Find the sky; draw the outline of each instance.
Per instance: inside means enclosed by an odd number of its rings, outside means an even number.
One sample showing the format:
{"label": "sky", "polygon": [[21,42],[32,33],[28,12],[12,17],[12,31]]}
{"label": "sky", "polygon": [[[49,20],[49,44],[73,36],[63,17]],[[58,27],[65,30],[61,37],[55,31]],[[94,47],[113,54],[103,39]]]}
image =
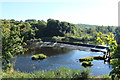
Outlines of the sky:
{"label": "sky", "polygon": [[106,26],[117,26],[118,24],[118,4],[119,0],[0,0],[0,13],[1,19],[10,19],[21,20],[32,19],[43,20],[47,21],[47,19],[51,18],[56,20],[65,21],[76,24],[80,23],[81,24],[101,25]]}

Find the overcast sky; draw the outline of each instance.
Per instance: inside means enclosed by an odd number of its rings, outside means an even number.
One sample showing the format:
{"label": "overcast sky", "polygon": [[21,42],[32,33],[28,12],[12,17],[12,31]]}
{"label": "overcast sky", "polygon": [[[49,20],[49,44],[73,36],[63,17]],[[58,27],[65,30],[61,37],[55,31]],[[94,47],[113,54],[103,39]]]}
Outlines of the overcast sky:
{"label": "overcast sky", "polygon": [[18,20],[33,19],[45,20],[45,21],[50,18],[56,19],[61,21],[65,21],[73,23],[91,24],[96,25],[102,25],[109,26],[107,25],[114,26],[112,25],[117,26],[118,24],[118,1],[120,0],[0,0],[0,14],[2,19],[14,19]]}

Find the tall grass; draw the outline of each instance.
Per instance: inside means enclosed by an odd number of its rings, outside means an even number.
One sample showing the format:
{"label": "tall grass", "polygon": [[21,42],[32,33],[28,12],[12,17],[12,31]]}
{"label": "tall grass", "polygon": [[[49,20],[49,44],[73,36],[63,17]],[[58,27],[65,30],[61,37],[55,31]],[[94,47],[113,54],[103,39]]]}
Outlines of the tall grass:
{"label": "tall grass", "polygon": [[3,73],[2,79],[3,78],[4,79],[5,78],[9,78],[9,80],[11,79],[12,80],[11,78],[22,78],[20,79],[29,78],[39,78],[50,79],[48,78],[52,79],[55,78],[53,79],[59,78],[66,79],[70,80],[68,79],[83,79],[81,80],[86,79],[91,77],[90,70],[88,69],[84,69],[80,71],[81,70],[72,70],[69,68],[63,67],[61,67],[55,70],[43,71],[34,72],[32,73],[28,73],[14,72],[9,74],[7,73]]}

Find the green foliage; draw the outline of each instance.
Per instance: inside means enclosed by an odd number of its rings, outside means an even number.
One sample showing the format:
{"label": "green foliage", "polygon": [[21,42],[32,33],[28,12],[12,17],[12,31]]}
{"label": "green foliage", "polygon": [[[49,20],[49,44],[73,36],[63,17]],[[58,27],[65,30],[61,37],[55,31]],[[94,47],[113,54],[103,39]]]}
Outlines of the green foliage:
{"label": "green foliage", "polygon": [[99,32],[96,40],[98,43],[98,44],[105,45],[110,45],[111,53],[114,53],[118,45],[117,46],[117,41],[115,40],[114,35],[113,33],[109,33],[109,35],[106,35],[101,32]]}
{"label": "green foliage", "polygon": [[72,70],[69,68],[63,67],[61,67],[55,70],[44,71],[40,71],[32,73],[28,73],[14,72],[11,74],[3,73],[3,78],[10,78],[8,79],[12,78],[10,79],[17,78],[23,79],[28,78],[41,78],[45,79],[52,78],[58,78],[56,79],[61,78],[61,79],[65,78],[69,80],[70,79],[86,79],[91,77],[90,70],[88,69],[83,69],[82,71],[78,70]]}
{"label": "green foliage", "polygon": [[87,67],[88,66],[92,66],[94,64],[90,63],[94,60],[104,60],[104,57],[102,56],[95,56],[91,57],[87,57],[78,59],[80,60],[81,63],[82,61],[82,66]]}
{"label": "green foliage", "polygon": [[95,56],[91,57],[87,57],[78,59],[80,60],[81,63],[82,61],[82,66],[86,67],[94,65],[92,63],[93,60],[104,60],[104,57],[102,56]]}
{"label": "green foliage", "polygon": [[115,30],[116,36],[115,37],[117,41],[118,44],[120,44],[120,26],[118,26]]}
{"label": "green foliage", "polygon": [[[2,23],[1,26],[5,26],[9,27],[12,26],[11,29],[11,31],[15,29],[16,27],[17,31],[20,31],[19,36],[20,38],[24,37],[23,41],[32,40],[30,39],[39,38],[43,39],[41,38],[46,37],[51,37],[51,38],[56,36],[57,37],[59,38],[56,40],[62,39],[58,37],[65,37],[67,42],[68,40],[69,42],[69,37],[71,37],[75,39],[71,41],[73,42],[74,40],[77,41],[94,41],[96,36],[97,36],[98,31],[99,32],[103,32],[101,33],[108,34],[110,32],[114,33],[114,27],[110,26],[97,26],[89,27],[91,26],[83,27],[78,27],[77,25],[67,22],[60,22],[59,20],[49,19],[48,19],[46,23],[44,20],[38,20],[38,21],[34,19],[30,19],[23,21],[7,20],[1,20]],[[3,25],[6,24],[8,25]],[[72,37],[73,36],[75,37]]]}
{"label": "green foliage", "polygon": [[45,32],[48,32],[43,34],[45,35],[43,36],[48,37],[59,36],[63,37],[64,36],[69,36],[73,34],[74,34],[74,30],[73,30],[75,26],[76,25],[71,24],[67,22],[60,22],[59,20],[49,19],[47,21],[47,27],[45,28]]}
{"label": "green foliage", "polygon": [[[114,37],[114,34],[110,33],[108,34],[110,35],[104,35],[104,34],[100,32],[99,31],[98,36],[96,40],[100,43],[99,44],[101,43],[103,45],[110,45],[111,53],[112,53],[111,57],[113,58],[117,58],[115,59],[111,59],[110,62],[112,65],[113,69],[110,73],[111,76],[113,80],[119,79],[120,77],[120,53],[119,55],[120,51],[120,46],[118,46],[117,42]],[[116,30],[116,32],[117,32],[117,31]],[[118,36],[118,33],[117,34]]]}
{"label": "green foliage", "polygon": [[86,79],[91,78],[92,74],[89,72],[92,70],[88,69],[84,69],[83,67],[81,74],[81,79],[84,80],[88,80]]}
{"label": "green foliage", "polygon": [[9,20],[7,24],[6,22],[3,26],[2,24],[2,53],[3,65],[5,69],[5,70],[9,70],[6,68],[10,68],[10,64],[9,66],[10,62],[9,64],[9,59],[13,58],[17,55],[23,54],[25,49],[24,50],[23,45],[24,45],[23,40],[25,38],[21,37],[23,38],[18,37],[20,36],[20,32],[18,27],[11,25],[10,26]]}
{"label": "green foliage", "polygon": [[37,55],[33,55],[32,58],[34,60],[39,60],[47,58],[47,56],[43,54],[35,54]]}
{"label": "green foliage", "polygon": [[[59,20],[49,19],[48,18],[47,22],[46,22],[42,20],[38,20],[38,21],[34,19],[31,19],[23,21],[17,21],[13,19],[9,20],[1,19],[1,23],[0,25],[2,28],[2,46],[3,60],[4,66],[8,64],[9,64],[9,59],[14,58],[15,56],[23,54],[25,50],[23,47],[27,44],[23,43],[25,42],[32,39],[37,39],[41,38],[44,41],[62,41],[71,42],[90,41],[94,41],[96,36],[98,32],[102,32],[102,34],[98,36],[98,37],[102,35],[103,34],[108,34],[109,32],[113,32],[114,34],[114,27],[110,26],[102,26],[84,27],[78,27],[74,24],[67,22],[60,22]],[[99,41],[98,42],[102,39],[103,40],[101,41],[107,40],[108,45],[109,44],[116,45],[116,42],[111,36],[113,36],[115,35],[109,34],[111,35],[106,37],[108,38],[101,39],[103,38],[101,36]],[[119,35],[119,30],[116,29],[117,35]],[[116,47],[111,47],[113,51],[113,53]],[[1,37],[1,33],[0,35]]]}
{"label": "green foliage", "polygon": [[20,30],[20,35],[21,33],[20,37],[24,37],[24,41],[29,40],[35,37],[35,30],[32,28],[31,27],[30,23],[26,22],[25,23],[19,24]]}
{"label": "green foliage", "polygon": [[81,58],[78,60],[83,61],[91,61],[95,58],[91,57],[84,57],[86,58]]}
{"label": "green foliage", "polygon": [[104,60],[104,57],[102,56],[94,56],[94,60]]}
{"label": "green foliage", "polygon": [[82,66],[87,67],[88,66],[92,66],[93,65],[91,61],[83,61],[82,64]]}
{"label": "green foliage", "polygon": [[112,77],[107,74],[106,74],[101,77],[105,78],[105,80],[111,80],[109,79],[113,80],[110,78]]}
{"label": "green foliage", "polygon": [[110,76],[113,77],[111,78],[115,80],[120,79],[120,46],[118,46],[117,49],[116,49],[114,54],[112,56],[116,59],[111,59],[110,62],[112,65],[113,70],[110,72]]}
{"label": "green foliage", "polygon": [[55,36],[53,36],[52,39],[54,41],[63,41],[61,40],[65,39],[65,37]]}
{"label": "green foliage", "polygon": [[110,62],[110,64],[117,64],[118,60],[118,58],[114,58],[116,59],[111,59]]}

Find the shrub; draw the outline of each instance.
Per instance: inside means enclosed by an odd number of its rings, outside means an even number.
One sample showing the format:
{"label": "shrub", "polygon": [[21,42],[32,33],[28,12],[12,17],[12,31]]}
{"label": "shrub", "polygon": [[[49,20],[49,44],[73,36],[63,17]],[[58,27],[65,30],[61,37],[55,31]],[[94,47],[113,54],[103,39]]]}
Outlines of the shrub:
{"label": "shrub", "polygon": [[102,56],[94,56],[94,59],[97,60],[104,60],[104,57]]}
{"label": "shrub", "polygon": [[55,36],[53,36],[52,39],[54,41],[63,41],[61,40],[66,38],[65,37]]}
{"label": "shrub", "polygon": [[81,75],[80,79],[83,80],[90,80],[87,78],[91,78],[92,74],[89,72],[92,70],[88,69],[83,69],[81,73]]}
{"label": "shrub", "polygon": [[83,61],[82,64],[82,66],[87,67],[88,66],[92,66],[93,64],[92,65],[91,61]]}
{"label": "shrub", "polygon": [[116,64],[118,62],[118,58],[114,58],[116,59],[112,59],[110,60],[110,64],[114,64],[112,63]]}
{"label": "shrub", "polygon": [[111,77],[107,74],[101,76],[104,78],[110,79]]}
{"label": "shrub", "polygon": [[32,56],[32,60],[41,60],[47,58],[47,56],[43,54],[37,54]]}
{"label": "shrub", "polygon": [[94,58],[92,57],[84,57],[86,58],[82,58],[78,59],[82,62],[83,61],[93,61]]}

